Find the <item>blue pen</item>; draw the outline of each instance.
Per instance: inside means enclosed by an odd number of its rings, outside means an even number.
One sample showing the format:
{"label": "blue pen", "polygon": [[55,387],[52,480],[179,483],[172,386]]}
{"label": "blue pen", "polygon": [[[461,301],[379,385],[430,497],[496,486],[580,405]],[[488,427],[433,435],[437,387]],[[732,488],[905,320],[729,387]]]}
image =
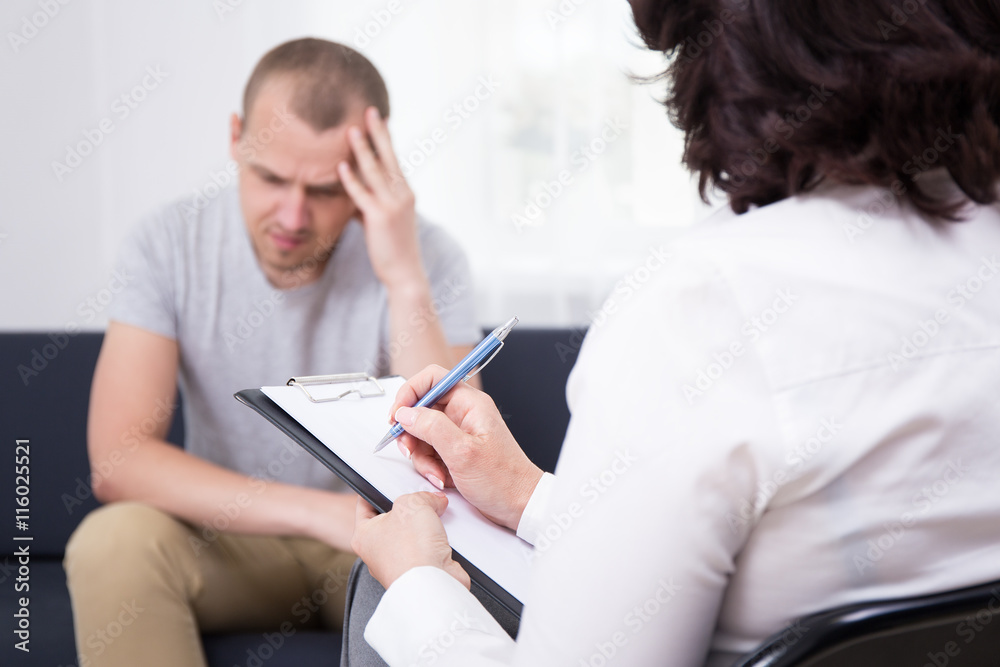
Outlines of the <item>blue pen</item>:
{"label": "blue pen", "polygon": [[[482,341],[438,383],[434,385],[426,395],[422,397],[415,407],[433,407],[439,399],[461,381],[473,376],[492,360],[503,345],[503,341],[511,330],[518,322],[518,317],[513,317],[507,322],[493,331]],[[404,432],[404,428],[397,421],[373,451],[378,452]]]}

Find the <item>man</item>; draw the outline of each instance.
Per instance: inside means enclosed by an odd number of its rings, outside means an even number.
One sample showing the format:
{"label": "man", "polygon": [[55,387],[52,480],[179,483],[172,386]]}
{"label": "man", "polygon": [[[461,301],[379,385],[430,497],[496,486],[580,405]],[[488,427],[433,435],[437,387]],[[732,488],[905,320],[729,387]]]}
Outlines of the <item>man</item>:
{"label": "man", "polygon": [[[413,195],[399,171],[387,129],[388,95],[380,75],[368,60],[346,46],[306,38],[281,45],[263,57],[246,84],[243,118],[231,117],[231,153],[239,168],[239,186],[210,201],[182,201],[161,210],[138,229],[122,250],[121,265],[130,283],[115,303],[93,381],[87,442],[98,499],[109,504],[88,516],[69,542],[65,563],[73,604],[81,665],[204,665],[199,633],[240,629],[290,633],[303,627],[341,626],[344,583],[355,557],[350,548],[356,498],[330,472],[231,398],[237,389],[284,382],[290,376],[360,371],[409,375],[430,362],[452,365],[477,342],[467,264],[456,244],[441,231],[416,219]],[[186,451],[165,443],[179,378],[185,406]]]}

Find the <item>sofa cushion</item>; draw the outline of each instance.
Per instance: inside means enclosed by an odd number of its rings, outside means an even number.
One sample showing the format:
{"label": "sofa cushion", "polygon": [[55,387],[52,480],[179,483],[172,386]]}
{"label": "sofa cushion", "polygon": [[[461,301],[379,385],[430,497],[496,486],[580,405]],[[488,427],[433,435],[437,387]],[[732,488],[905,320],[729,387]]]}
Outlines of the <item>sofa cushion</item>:
{"label": "sofa cushion", "polygon": [[565,397],[567,379],[575,363],[585,331],[580,330],[558,329],[521,329],[515,328],[506,339],[504,347],[495,359],[482,370],[483,389],[493,397],[512,434],[535,464],[549,472],[554,471],[570,416]]}
{"label": "sofa cushion", "polygon": [[[0,396],[0,418],[7,438],[28,440],[29,463],[27,531],[19,531],[14,521],[3,522],[0,532],[0,553],[11,553],[14,535],[32,535],[31,552],[33,556],[61,557],[68,538],[85,515],[97,506],[91,490],[86,445],[86,421],[92,375],[103,338],[102,333],[83,333],[75,335],[34,333],[3,333],[0,345]],[[8,442],[11,458],[8,465],[0,465],[0,488],[15,489],[14,442]],[[182,418],[174,421],[169,438],[176,443],[181,443],[183,429]]]}

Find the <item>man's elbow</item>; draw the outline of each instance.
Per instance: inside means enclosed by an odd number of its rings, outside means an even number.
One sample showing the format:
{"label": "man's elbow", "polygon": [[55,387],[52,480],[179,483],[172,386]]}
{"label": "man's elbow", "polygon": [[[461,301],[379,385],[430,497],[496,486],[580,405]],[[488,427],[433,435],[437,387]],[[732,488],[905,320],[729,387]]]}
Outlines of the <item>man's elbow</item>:
{"label": "man's elbow", "polygon": [[129,451],[103,444],[97,439],[92,437],[88,445],[90,468],[90,483],[95,499],[104,504],[128,499],[122,492],[122,478],[125,473],[122,469],[122,465],[125,461]]}
{"label": "man's elbow", "polygon": [[118,501],[123,499],[113,479],[113,474],[108,474],[107,461],[91,461],[90,474],[91,474],[90,483],[95,499],[102,504],[106,504]]}
{"label": "man's elbow", "polygon": [[101,504],[107,504],[121,500],[114,491],[111,484],[105,479],[100,479],[97,471],[92,466],[91,471],[91,486],[94,498]]}

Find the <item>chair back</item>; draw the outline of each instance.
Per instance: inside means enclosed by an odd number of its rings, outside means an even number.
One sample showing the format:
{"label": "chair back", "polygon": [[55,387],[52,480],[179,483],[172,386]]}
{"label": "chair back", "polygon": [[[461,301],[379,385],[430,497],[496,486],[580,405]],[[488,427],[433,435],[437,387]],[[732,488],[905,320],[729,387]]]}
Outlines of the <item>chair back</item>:
{"label": "chair back", "polygon": [[887,667],[898,665],[917,667],[983,667],[1000,665],[1000,592],[1000,580],[972,587],[924,596],[851,605],[809,616],[773,635],[751,654],[736,663],[733,667]]}

